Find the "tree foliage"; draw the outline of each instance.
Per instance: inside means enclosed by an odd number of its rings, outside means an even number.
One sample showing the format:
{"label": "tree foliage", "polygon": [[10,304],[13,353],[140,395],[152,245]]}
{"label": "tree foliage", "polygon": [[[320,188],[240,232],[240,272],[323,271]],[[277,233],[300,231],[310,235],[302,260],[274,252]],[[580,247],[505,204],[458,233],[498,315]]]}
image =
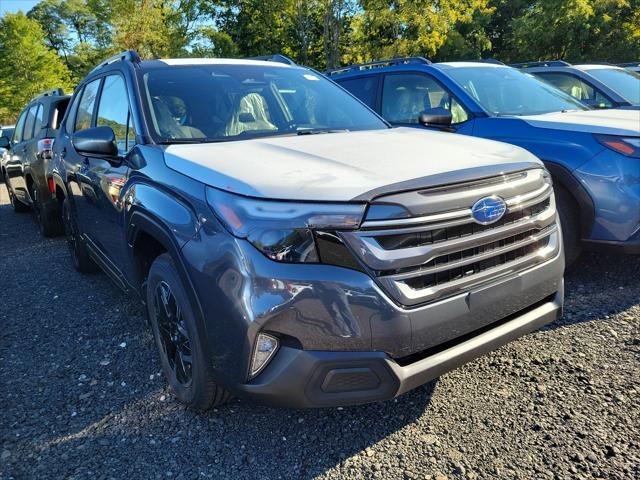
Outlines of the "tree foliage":
{"label": "tree foliage", "polygon": [[2,52],[2,61],[0,65],[0,118],[12,118],[19,112],[30,99],[45,90],[54,87],[70,88],[69,72],[56,52],[47,47],[45,43],[45,33],[38,22],[28,18],[22,13],[17,14],[6,14],[0,21],[0,52]]}
{"label": "tree foliage", "polygon": [[[5,59],[14,55],[25,74],[18,81],[12,63],[3,59],[0,92],[26,91],[33,92],[78,81],[102,59],[118,51],[134,48],[145,58],[197,56],[241,57],[282,53],[301,63],[321,69],[337,67],[345,64],[398,56],[420,55],[439,61],[493,57],[507,62],[559,58],[571,61],[632,61],[640,58],[640,0],[41,0],[26,16],[6,15],[2,20],[2,53]],[[4,93],[0,107],[7,116],[15,116],[25,98]]]}

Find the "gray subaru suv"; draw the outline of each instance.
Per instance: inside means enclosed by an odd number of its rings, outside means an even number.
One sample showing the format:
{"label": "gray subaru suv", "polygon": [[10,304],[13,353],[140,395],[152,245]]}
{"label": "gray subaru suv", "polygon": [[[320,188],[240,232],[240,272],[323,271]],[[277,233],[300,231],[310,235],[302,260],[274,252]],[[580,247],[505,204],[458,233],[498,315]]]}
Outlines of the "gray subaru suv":
{"label": "gray subaru suv", "polygon": [[405,128],[394,129],[353,96],[315,71],[294,65],[254,60],[196,59],[141,61],[135,52],[126,52],[100,64],[79,84],[53,147],[53,176],[74,266],[84,272],[100,266],[117,284],[145,302],[164,372],[177,397],[192,408],[206,409],[236,395],[272,405],[295,407],[320,407],[364,403],[393,398],[557,318],[562,311],[564,262],[551,179],[540,161],[522,148],[487,140]]}

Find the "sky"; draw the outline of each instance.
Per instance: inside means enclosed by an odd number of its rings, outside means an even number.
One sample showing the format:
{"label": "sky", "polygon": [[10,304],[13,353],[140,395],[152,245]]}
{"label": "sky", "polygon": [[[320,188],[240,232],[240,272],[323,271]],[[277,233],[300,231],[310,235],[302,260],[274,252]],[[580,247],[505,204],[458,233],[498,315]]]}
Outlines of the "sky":
{"label": "sky", "polygon": [[38,3],[38,0],[0,0],[0,16],[1,16],[8,12],[10,13],[14,13],[21,9],[25,13]]}

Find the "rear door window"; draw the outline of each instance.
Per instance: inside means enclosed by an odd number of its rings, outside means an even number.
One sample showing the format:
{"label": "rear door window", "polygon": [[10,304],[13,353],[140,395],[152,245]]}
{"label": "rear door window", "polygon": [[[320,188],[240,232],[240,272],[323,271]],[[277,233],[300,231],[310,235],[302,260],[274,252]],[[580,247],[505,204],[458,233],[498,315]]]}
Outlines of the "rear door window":
{"label": "rear door window", "polygon": [[339,84],[371,108],[375,108],[376,101],[379,81],[379,76],[368,76],[340,81]]}
{"label": "rear door window", "polygon": [[12,140],[12,143],[15,144],[20,143],[22,140],[23,132],[26,119],[29,110],[24,110],[20,116],[16,126]]}
{"label": "rear door window", "polygon": [[91,128],[94,110],[99,87],[102,79],[101,78],[91,82],[84,88],[75,119],[75,126],[74,131],[77,131]]}

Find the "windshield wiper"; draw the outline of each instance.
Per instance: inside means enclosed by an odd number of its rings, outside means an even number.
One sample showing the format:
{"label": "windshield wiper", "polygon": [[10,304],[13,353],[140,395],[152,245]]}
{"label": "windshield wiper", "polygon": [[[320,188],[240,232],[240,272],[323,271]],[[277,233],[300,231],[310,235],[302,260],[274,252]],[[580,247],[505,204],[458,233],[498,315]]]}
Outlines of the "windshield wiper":
{"label": "windshield wiper", "polygon": [[202,138],[177,138],[175,139],[167,139],[157,143],[161,145],[182,144],[190,144],[211,143],[227,141],[226,139]]}
{"label": "windshield wiper", "polygon": [[296,131],[297,135],[310,135],[321,134],[338,133],[342,133],[349,132],[349,130],[347,129],[303,129],[305,130],[300,130]]}

